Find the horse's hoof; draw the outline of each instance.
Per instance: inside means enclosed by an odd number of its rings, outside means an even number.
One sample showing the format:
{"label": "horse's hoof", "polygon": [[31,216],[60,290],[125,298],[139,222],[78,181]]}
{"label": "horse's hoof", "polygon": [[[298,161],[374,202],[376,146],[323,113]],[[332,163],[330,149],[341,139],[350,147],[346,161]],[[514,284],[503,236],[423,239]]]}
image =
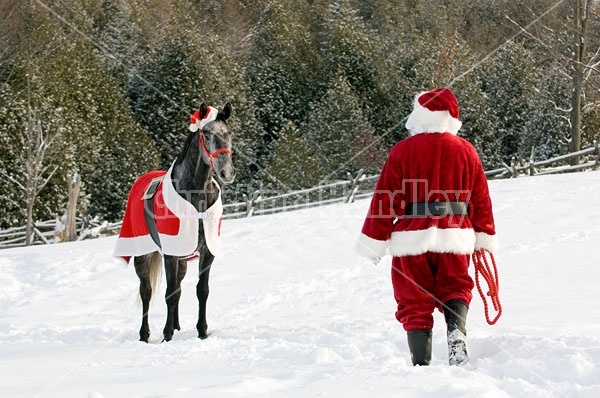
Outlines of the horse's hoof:
{"label": "horse's hoof", "polygon": [[209,334],[205,332],[203,333],[199,333],[198,337],[202,340],[203,340],[209,337]]}

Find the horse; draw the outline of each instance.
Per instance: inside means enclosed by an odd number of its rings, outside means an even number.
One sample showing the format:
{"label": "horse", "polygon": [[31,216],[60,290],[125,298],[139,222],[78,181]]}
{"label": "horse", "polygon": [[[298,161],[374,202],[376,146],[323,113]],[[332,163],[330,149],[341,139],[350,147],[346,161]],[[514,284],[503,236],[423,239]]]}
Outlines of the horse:
{"label": "horse", "polygon": [[[184,239],[188,240],[186,251],[192,250],[191,256],[173,255],[174,250],[168,254],[165,246],[173,238],[168,232],[160,231],[164,224],[165,220],[174,217],[170,210],[164,210],[156,201],[144,204],[144,217],[147,221],[148,235],[128,239],[145,239],[140,245],[148,248],[143,250],[137,248],[133,251],[138,254],[132,256],[135,270],[140,282],[139,293],[142,304],[142,323],[139,331],[140,341],[148,342],[150,335],[148,317],[149,305],[159,280],[161,271],[161,258],[164,263],[167,286],[165,298],[167,307],[167,317],[163,332],[163,342],[172,340],[175,330],[181,330],[179,319],[179,302],[181,294],[181,283],[187,272],[187,261],[192,257],[198,257],[199,265],[199,277],[196,290],[199,305],[196,329],[201,340],[207,338],[206,304],[209,293],[209,276],[214,257],[214,248],[210,247],[210,235],[204,230],[214,224],[206,223],[208,213],[218,204],[220,208],[216,227],[219,235],[222,210],[220,195],[220,189],[213,176],[223,185],[232,183],[235,177],[231,149],[232,137],[227,122],[233,109],[228,102],[221,111],[203,104],[192,117],[191,131],[181,151],[172,165],[170,171],[150,175],[150,182],[157,182],[154,187],[146,182],[145,195],[153,196],[152,190],[165,196],[164,202],[169,202],[167,195],[183,198],[184,202],[177,205],[187,209],[185,217],[175,220],[181,230],[185,222],[188,228],[197,224],[197,230],[190,233]],[[134,190],[132,187],[125,218],[130,207],[141,201],[132,199]],[[127,250],[116,250],[114,255],[120,255],[128,262]],[[161,247],[162,242],[162,250],[155,250],[141,255],[138,253]],[[151,212],[155,220],[149,219]],[[197,232],[197,240],[193,232]]]}

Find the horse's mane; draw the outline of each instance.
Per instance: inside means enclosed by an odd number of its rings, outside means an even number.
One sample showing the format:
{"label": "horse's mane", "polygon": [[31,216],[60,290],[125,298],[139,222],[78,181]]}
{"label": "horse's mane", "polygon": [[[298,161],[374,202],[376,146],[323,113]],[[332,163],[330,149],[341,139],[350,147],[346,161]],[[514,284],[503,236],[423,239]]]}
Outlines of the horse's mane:
{"label": "horse's mane", "polygon": [[180,153],[178,155],[175,161],[174,167],[180,165],[184,160],[185,159],[189,149],[192,144],[193,139],[196,138],[199,133],[200,132],[196,132],[196,133],[189,134]]}

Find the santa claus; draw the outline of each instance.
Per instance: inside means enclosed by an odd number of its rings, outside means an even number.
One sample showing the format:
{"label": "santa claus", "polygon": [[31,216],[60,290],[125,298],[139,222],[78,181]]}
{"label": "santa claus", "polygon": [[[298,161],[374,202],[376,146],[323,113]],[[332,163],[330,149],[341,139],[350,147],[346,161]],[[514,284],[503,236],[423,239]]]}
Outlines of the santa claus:
{"label": "santa claus", "polygon": [[448,87],[417,94],[412,112],[405,123],[411,136],[399,142],[392,148],[381,172],[357,246],[358,252],[376,262],[388,251],[392,256],[392,283],[397,306],[396,317],[406,331],[413,365],[429,365],[431,358],[431,346],[433,322],[433,313],[436,307],[443,312],[446,320],[450,365],[462,365],[468,362],[465,322],[474,284],[468,273],[470,255],[476,250],[484,249],[493,253],[496,247],[495,229],[487,181],[476,149],[466,140],[457,136],[462,124],[459,120],[459,105],[454,95]]}

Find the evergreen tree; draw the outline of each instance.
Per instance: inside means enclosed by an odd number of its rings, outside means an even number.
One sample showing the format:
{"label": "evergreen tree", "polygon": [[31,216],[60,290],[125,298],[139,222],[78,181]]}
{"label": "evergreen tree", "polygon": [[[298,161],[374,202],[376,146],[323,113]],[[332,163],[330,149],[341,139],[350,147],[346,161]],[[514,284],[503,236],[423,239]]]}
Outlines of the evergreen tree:
{"label": "evergreen tree", "polygon": [[498,123],[496,113],[491,109],[486,93],[482,91],[479,73],[482,71],[480,69],[475,71],[459,81],[452,87],[456,95],[459,102],[460,114],[460,119],[463,123],[458,135],[466,139],[476,148],[483,165],[484,169],[488,170],[500,167],[502,163],[502,159],[500,155],[501,141],[502,137],[498,135],[497,127]]}
{"label": "evergreen tree", "polygon": [[355,147],[357,137],[362,137],[366,134],[373,134],[373,130],[365,116],[358,98],[345,76],[341,75],[335,79],[333,84],[321,101],[313,106],[310,114],[308,123],[302,127],[304,134],[308,137],[313,153],[319,154],[321,166],[327,180],[334,180],[345,179],[347,172],[354,173],[358,168],[355,160],[361,155],[364,148]]}
{"label": "evergreen tree", "polygon": [[23,204],[21,200],[21,194],[14,183],[10,180],[15,176],[18,169],[16,162],[19,154],[20,143],[19,136],[15,133],[21,130],[25,124],[27,106],[25,101],[17,97],[9,84],[0,81],[0,228],[5,228],[23,225],[25,215],[23,211]]}
{"label": "evergreen tree", "polygon": [[534,94],[529,103],[531,111],[524,125],[525,129],[520,142],[519,154],[520,158],[529,158],[533,146],[537,160],[546,159],[568,153],[568,138],[569,126],[568,113],[570,105],[569,88],[569,82],[562,75],[548,71],[543,73],[535,88]]}
{"label": "evergreen tree", "polygon": [[100,46],[101,58],[106,67],[117,79],[125,90],[137,67],[136,59],[141,55],[141,44],[139,38],[141,34],[139,25],[136,20],[135,9],[130,5],[131,1],[125,0],[116,2],[112,0],[100,0],[97,9],[88,11],[93,19],[93,39]]}
{"label": "evergreen tree", "polygon": [[[64,179],[69,172],[78,171],[85,186],[86,194],[90,195],[89,213],[116,220],[124,209],[124,204],[131,184],[138,175],[157,166],[156,152],[151,141],[144,130],[133,119],[128,106],[126,98],[121,91],[119,81],[109,73],[88,42],[83,40],[66,43],[56,55],[56,59],[51,69],[43,72],[49,79],[42,89],[53,94],[54,103],[57,108],[65,109],[67,113],[63,122],[65,130],[62,153],[64,158],[62,174]],[[61,189],[65,187],[63,178]]]}
{"label": "evergreen tree", "polygon": [[501,140],[501,156],[507,162],[514,156],[518,155],[521,138],[525,132],[523,127],[530,118],[533,112],[530,105],[536,93],[535,85],[539,75],[530,52],[517,43],[508,43],[493,56],[485,74],[482,78],[484,92],[488,95],[489,108],[495,113],[497,119],[496,126],[496,131]]}
{"label": "evergreen tree", "polygon": [[311,101],[320,96],[324,91],[321,60],[314,43],[314,38],[308,28],[314,15],[309,4],[305,2],[292,2],[285,0],[269,0],[256,27],[254,35],[254,46],[249,58],[246,70],[246,78],[255,98],[256,114],[264,128],[265,133],[259,154],[259,164],[267,164],[272,153],[272,146],[280,131],[289,120],[298,125],[304,124],[308,115]]}
{"label": "evergreen tree", "polygon": [[317,185],[323,176],[320,166],[319,153],[315,153],[306,138],[294,124],[291,120],[279,133],[279,137],[274,147],[274,153],[271,161],[267,167],[261,171],[259,176],[269,191],[283,191],[296,190],[311,187]]}
{"label": "evergreen tree", "polygon": [[171,35],[152,55],[145,64],[141,64],[140,75],[131,84],[130,95],[133,101],[133,111],[142,125],[154,140],[161,155],[161,168],[165,169],[169,167],[180,150],[181,146],[188,134],[189,117],[202,102],[213,103],[201,97],[209,92],[203,86],[205,75],[199,71],[201,59],[197,49],[181,35]]}
{"label": "evergreen tree", "polygon": [[378,35],[372,30],[368,29],[350,0],[331,1],[323,25],[323,32],[324,42],[322,46],[322,50],[328,74],[323,77],[328,80],[329,89],[339,83],[334,80],[341,74],[346,75],[347,82],[361,101],[361,107],[370,124],[379,129],[389,127],[386,116],[390,101],[383,89],[384,84],[382,72],[385,68],[385,57],[381,51],[383,47]]}
{"label": "evergreen tree", "polygon": [[[109,219],[116,219],[120,214],[131,183],[136,176],[156,163],[155,151],[145,132],[132,119],[127,102],[120,89],[119,82],[106,70],[102,56],[86,36],[81,34],[92,30],[84,9],[75,7],[71,16],[72,26],[78,23],[77,31],[64,28],[51,12],[37,4],[33,3],[23,8],[22,18],[27,21],[36,21],[26,33],[27,37],[26,44],[11,60],[22,71],[9,77],[8,84],[12,87],[13,103],[26,103],[29,123],[53,138],[52,145],[45,151],[45,162],[58,166],[39,195],[34,212],[34,219],[50,219],[63,213],[66,200],[66,175],[78,170],[87,189],[82,197],[89,197],[88,212]],[[27,161],[27,154],[14,147],[14,158],[8,160],[15,175],[23,174]],[[22,136],[26,122],[19,127],[9,127],[7,134],[12,137]]]}

